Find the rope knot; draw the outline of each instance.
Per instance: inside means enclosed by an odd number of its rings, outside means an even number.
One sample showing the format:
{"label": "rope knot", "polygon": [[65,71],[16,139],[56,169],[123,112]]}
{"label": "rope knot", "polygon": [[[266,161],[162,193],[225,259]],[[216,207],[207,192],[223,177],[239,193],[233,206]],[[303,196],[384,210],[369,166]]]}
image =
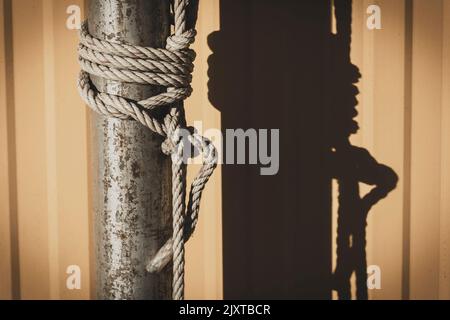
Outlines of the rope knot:
{"label": "rope knot", "polygon": [[184,145],[183,136],[183,129],[179,126],[172,130],[167,133],[167,137],[162,144],[161,147],[163,153],[168,156],[172,156],[172,162],[180,163],[183,159],[183,149]]}
{"label": "rope knot", "polygon": [[179,35],[175,34],[171,35],[167,39],[166,49],[172,51],[176,51],[188,49],[191,44],[195,42],[195,37],[197,33],[195,29],[190,29]]}
{"label": "rope knot", "polygon": [[[192,142],[191,141],[195,135],[198,135],[196,129],[191,126],[183,128],[180,127],[175,129],[173,133],[168,134],[167,138],[163,142],[161,146],[162,151],[165,155],[169,156],[175,154],[178,149],[177,146],[179,146],[181,142],[188,142]],[[190,157],[196,157],[196,152]]]}
{"label": "rope knot", "polygon": [[[194,29],[186,30],[187,20],[187,6],[194,0],[173,0],[173,9],[175,33],[167,39],[166,49],[136,46],[121,42],[98,39],[90,35],[87,22],[83,23],[80,33],[79,60],[82,71],[78,80],[78,89],[81,96],[88,106],[98,113],[120,119],[134,119],[165,138],[161,147],[164,154],[172,157],[172,198],[173,232],[172,236],[149,263],[147,270],[160,271],[172,258],[173,264],[173,299],[180,299],[184,298],[184,244],[192,234],[197,223],[202,192],[217,165],[215,147],[204,138],[197,134],[192,127],[186,128],[182,101],[188,97],[192,91],[190,84],[192,79],[193,64],[196,54],[189,47],[195,40],[196,33]],[[133,101],[120,96],[98,91],[90,80],[90,75],[98,76],[108,80],[165,87],[166,91],[141,101]],[[203,154],[203,165],[192,183],[188,196],[189,202],[186,207],[186,170],[182,160],[188,153],[183,151],[192,145]],[[162,106],[166,108],[163,117],[157,116],[151,111]]]}
{"label": "rope knot", "polygon": [[163,142],[161,146],[161,149],[164,155],[169,156],[174,153],[176,147],[170,138],[166,138]]}

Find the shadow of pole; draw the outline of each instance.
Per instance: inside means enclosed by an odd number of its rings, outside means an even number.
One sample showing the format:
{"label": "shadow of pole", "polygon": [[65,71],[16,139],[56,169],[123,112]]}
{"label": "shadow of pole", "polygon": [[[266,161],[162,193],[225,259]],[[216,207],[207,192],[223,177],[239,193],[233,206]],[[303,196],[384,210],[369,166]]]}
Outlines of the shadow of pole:
{"label": "shadow of pole", "polygon": [[[275,128],[280,130],[280,172],[274,176],[259,176],[257,168],[250,165],[226,165],[222,166],[224,291],[224,299],[331,299],[331,288],[337,289],[342,300],[350,298],[350,276],[356,270],[358,281],[358,298],[367,298],[365,250],[365,233],[366,217],[371,207],[395,187],[397,178],[392,169],[377,163],[367,150],[350,145],[349,137],[359,129],[355,121],[358,89],[355,85],[361,76],[357,67],[350,63],[351,27],[351,0],[336,0],[337,35],[331,35],[331,1],[303,0],[225,0],[220,3],[221,30],[209,35],[208,40],[212,53],[208,60],[209,100],[221,113],[222,129]],[[331,273],[332,240],[331,235],[331,181],[334,177],[339,183],[339,210],[338,263],[333,277]],[[360,198],[358,186],[359,181],[375,186],[369,194]]]}

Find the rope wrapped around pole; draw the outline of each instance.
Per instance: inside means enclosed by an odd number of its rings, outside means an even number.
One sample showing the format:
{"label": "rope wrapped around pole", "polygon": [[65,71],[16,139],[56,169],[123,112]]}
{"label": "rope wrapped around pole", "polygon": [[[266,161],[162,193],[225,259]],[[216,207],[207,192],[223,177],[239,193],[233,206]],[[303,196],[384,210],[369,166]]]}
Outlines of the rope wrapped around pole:
{"label": "rope wrapped around pole", "polygon": [[[175,31],[167,40],[166,49],[136,46],[98,39],[90,36],[86,21],[82,26],[80,34],[79,61],[82,70],[78,80],[78,89],[82,98],[89,107],[100,114],[121,119],[133,119],[166,139],[161,150],[172,158],[172,179],[173,235],[154,257],[150,259],[146,269],[150,272],[159,272],[173,259],[173,300],[184,300],[184,245],[194,231],[197,224],[202,192],[217,165],[217,151],[211,142],[186,126],[182,102],[192,94],[191,82],[195,52],[189,48],[195,39],[196,33],[192,25],[192,29],[188,29],[189,18],[197,14],[188,10],[197,10],[195,1],[181,0],[174,0],[173,8]],[[91,84],[90,75],[98,76],[106,79],[129,83],[136,83],[162,86],[168,88],[165,92],[141,101],[134,101],[115,95],[100,92]],[[184,152],[189,145],[193,145],[202,157],[202,167],[192,183],[189,195],[189,200],[186,207],[186,156]],[[189,132],[186,138],[185,132]]]}

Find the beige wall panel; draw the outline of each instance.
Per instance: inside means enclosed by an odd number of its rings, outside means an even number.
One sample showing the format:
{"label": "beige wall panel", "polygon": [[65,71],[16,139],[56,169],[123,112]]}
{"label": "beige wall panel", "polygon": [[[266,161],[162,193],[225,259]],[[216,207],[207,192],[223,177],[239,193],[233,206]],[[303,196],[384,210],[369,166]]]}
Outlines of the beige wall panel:
{"label": "beige wall panel", "polygon": [[10,44],[6,42],[5,34],[10,31],[5,29],[5,21],[4,16],[5,14],[4,1],[0,0],[0,258],[0,299],[12,299],[11,247],[10,218],[11,213],[10,202],[10,193],[9,189],[10,183],[10,167],[8,162],[9,152],[8,148],[9,142],[8,140],[10,136],[8,130],[7,89],[6,62],[6,46]]}
{"label": "beige wall panel", "polygon": [[442,85],[442,19],[443,1],[439,0],[427,1],[419,1],[415,0],[413,10],[413,47],[412,92],[412,125],[411,188],[411,252],[410,295],[411,299],[438,299],[439,287],[439,235],[441,183],[441,145]]}
{"label": "beige wall panel", "polygon": [[[21,291],[22,298],[32,299],[87,298],[89,290],[87,185],[86,150],[86,111],[76,93],[75,80],[79,69],[75,51],[77,40],[77,30],[68,30],[65,26],[67,17],[66,10],[67,6],[73,4],[82,4],[81,1],[57,1],[46,0],[42,1],[13,1],[14,59],[16,122],[17,166],[17,184],[19,227]],[[66,290],[66,268],[70,265],[79,265],[82,271],[82,283],[81,290]]]}
{"label": "beige wall panel", "polygon": [[[352,138],[352,144],[366,148],[379,162],[392,166],[399,176],[403,176],[403,128],[404,104],[404,0],[388,1],[364,1],[353,2],[352,62],[360,69],[362,77],[358,85],[360,91],[357,120],[360,126],[359,133]],[[397,299],[401,297],[402,251],[402,189],[400,183],[398,188],[371,210],[368,222],[367,235],[367,259],[368,265],[378,265],[382,272],[382,290],[370,290],[370,298],[375,299]],[[371,4],[377,4],[381,7],[382,30],[369,30],[366,25],[368,16],[367,9]],[[361,194],[370,191],[369,187],[361,185]]]}
{"label": "beige wall panel", "polygon": [[378,265],[381,270],[381,290],[371,290],[373,299],[401,299],[402,295],[403,210],[404,118],[404,110],[405,102],[404,98],[405,56],[405,0],[383,0],[375,2],[380,6],[382,14],[382,29],[370,31],[374,33],[375,39],[374,54],[373,103],[373,111],[370,116],[372,123],[373,144],[368,148],[377,161],[391,167],[401,179],[396,189],[374,207],[371,213],[371,234],[370,243],[371,252],[368,256],[368,265]]}
{"label": "beige wall panel", "polygon": [[[86,115],[87,110],[79,98],[76,87],[76,78],[79,72],[76,49],[78,39],[77,30],[71,30],[66,27],[66,21],[68,17],[66,10],[71,5],[77,5],[82,8],[83,1],[63,0],[45,0],[47,5],[43,13],[49,18],[44,20],[44,24],[48,28],[44,42],[48,53],[46,57],[46,78],[48,86],[46,93],[48,116],[48,149],[49,179],[48,188],[53,190],[54,198],[49,199],[49,211],[52,237],[54,241],[49,241],[49,247],[54,250],[53,269],[55,297],[66,299],[81,299],[89,297],[89,228],[87,194],[87,119]],[[66,270],[69,265],[78,265],[81,269],[81,290],[68,290],[66,284]]]}
{"label": "beige wall panel", "polygon": [[[221,174],[219,166],[205,191],[200,214],[200,222],[194,235],[187,245],[186,278],[186,299],[223,299],[222,270],[222,251],[221,194]],[[194,91],[192,97],[187,100],[186,105],[188,123],[193,125],[195,121],[201,123],[201,130],[208,136],[208,129],[220,130],[221,126],[220,112],[211,105],[208,99],[207,73],[208,67],[207,59],[211,52],[206,39],[210,33],[220,29],[219,0],[200,1],[199,18],[197,26],[198,34],[194,47],[198,54],[195,65],[193,85]],[[190,180],[199,167],[194,165],[189,172]]]}
{"label": "beige wall panel", "polygon": [[21,298],[26,299],[47,299],[49,295],[49,270],[48,229],[46,133],[46,116],[44,90],[44,58],[42,12],[42,1],[32,0],[14,0],[12,4],[13,20],[15,111],[17,174],[17,190],[19,233],[20,272],[21,284]]}
{"label": "beige wall panel", "polygon": [[441,186],[441,223],[440,233],[441,237],[440,258],[440,275],[439,298],[448,300],[450,297],[450,1],[445,0],[443,11],[443,49],[442,90],[443,94],[442,107],[442,139],[441,148],[442,146],[441,175],[442,179]]}

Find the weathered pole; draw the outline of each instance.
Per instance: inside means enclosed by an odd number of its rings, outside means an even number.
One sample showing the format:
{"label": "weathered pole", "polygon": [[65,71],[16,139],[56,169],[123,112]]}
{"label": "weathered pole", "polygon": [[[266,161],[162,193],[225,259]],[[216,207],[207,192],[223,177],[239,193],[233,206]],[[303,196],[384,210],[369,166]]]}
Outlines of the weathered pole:
{"label": "weathered pole", "polygon": [[[161,151],[162,138],[135,121],[126,121],[104,117],[92,112],[91,131],[93,186],[92,200],[94,211],[95,284],[98,299],[171,299],[172,276],[170,267],[155,275],[146,272],[145,265],[148,258],[155,255],[172,233],[171,208],[171,166],[169,157],[164,156]],[[170,15],[169,0],[90,0],[88,6],[89,32],[95,37],[111,41],[118,41],[134,45],[158,47],[164,47],[166,39],[170,31]],[[135,100],[142,100],[158,93],[161,89],[153,86],[121,83],[91,76],[92,81],[99,91],[118,95]]]}

